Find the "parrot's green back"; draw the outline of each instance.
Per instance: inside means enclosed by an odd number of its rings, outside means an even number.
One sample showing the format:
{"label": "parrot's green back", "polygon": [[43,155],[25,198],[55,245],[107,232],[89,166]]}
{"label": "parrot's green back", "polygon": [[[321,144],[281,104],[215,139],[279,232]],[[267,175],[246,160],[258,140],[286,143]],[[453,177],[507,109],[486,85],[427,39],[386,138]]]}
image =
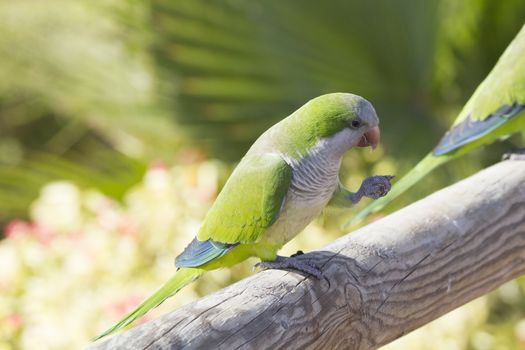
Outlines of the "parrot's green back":
{"label": "parrot's green back", "polygon": [[411,187],[434,169],[443,164],[468,152],[477,147],[518,132],[522,132],[525,138],[525,24],[521,30],[502,55],[495,66],[483,82],[479,85],[450,128],[433,151],[429,154],[408,173],[397,182],[387,196],[373,202],[353,217],[349,224],[359,222],[370,214],[380,210]]}

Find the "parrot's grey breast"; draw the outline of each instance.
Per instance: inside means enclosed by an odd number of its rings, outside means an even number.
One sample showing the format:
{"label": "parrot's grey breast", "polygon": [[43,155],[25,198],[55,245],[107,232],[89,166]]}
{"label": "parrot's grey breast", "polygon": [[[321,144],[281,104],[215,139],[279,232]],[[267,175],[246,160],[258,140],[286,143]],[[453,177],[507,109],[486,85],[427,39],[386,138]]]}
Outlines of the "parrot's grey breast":
{"label": "parrot's grey breast", "polygon": [[307,154],[298,159],[286,157],[284,158],[293,169],[293,173],[290,191],[288,198],[292,200],[296,199],[301,201],[326,203],[332,196],[338,184],[338,175],[340,168],[342,155],[347,149],[351,147],[354,141],[346,130],[336,134],[333,137],[320,140]]}
{"label": "parrot's grey breast", "polygon": [[340,161],[334,161],[315,155],[310,155],[297,162],[290,162],[293,169],[292,179],[288,197],[289,200],[297,200],[309,202],[324,202],[330,199],[334,191],[337,184]]}
{"label": "parrot's grey breast", "polygon": [[345,131],[337,134],[330,138],[320,140],[307,154],[293,157],[290,155],[281,153],[280,156],[293,168],[291,184],[283,203],[279,217],[273,225],[269,227],[265,235],[266,241],[280,246],[294,237],[308,225],[314,218],[318,216],[331,198],[339,183],[338,175],[343,153],[357,142]]}

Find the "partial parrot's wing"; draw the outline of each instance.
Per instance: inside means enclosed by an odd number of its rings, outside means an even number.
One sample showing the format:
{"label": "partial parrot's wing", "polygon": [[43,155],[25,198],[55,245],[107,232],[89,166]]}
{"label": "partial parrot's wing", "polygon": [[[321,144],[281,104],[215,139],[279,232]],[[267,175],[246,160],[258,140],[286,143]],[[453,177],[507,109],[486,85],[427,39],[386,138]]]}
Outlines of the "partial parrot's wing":
{"label": "partial parrot's wing", "polygon": [[502,55],[493,69],[471,97],[449,130],[444,136],[434,150],[421,161],[408,173],[392,186],[392,190],[385,196],[373,202],[357,214],[348,224],[359,222],[371,213],[377,212],[411,187],[435,168],[452,159],[459,156],[480,145],[491,142],[506,134],[521,131],[525,128],[525,25]]}
{"label": "partial parrot's wing", "polygon": [[201,241],[195,238],[193,240],[175,260],[175,267],[180,268],[199,267],[222,256],[239,244],[237,243],[230,244],[218,242],[211,239]]}
{"label": "partial parrot's wing", "polygon": [[210,241],[233,244],[238,243],[253,243],[259,241],[264,232],[278,217],[291,182],[292,174],[292,168],[278,154],[266,154],[264,155],[247,155],[234,171],[206,216],[203,224],[197,236],[198,241]]}
{"label": "partial parrot's wing", "polygon": [[522,114],[525,110],[525,25],[502,55],[493,69],[482,83],[476,90],[461,112],[449,131],[447,132],[433,151],[433,155],[438,156],[448,153],[462,146],[479,139],[505,124],[515,117]]}
{"label": "partial parrot's wing", "polygon": [[431,153],[435,156],[440,156],[446,154],[474,141],[479,139],[495,130],[523,112],[525,111],[525,104],[514,103],[513,105],[504,105],[494,112],[482,120],[475,120],[469,116],[459,124],[458,124],[453,127],[446,133]]}

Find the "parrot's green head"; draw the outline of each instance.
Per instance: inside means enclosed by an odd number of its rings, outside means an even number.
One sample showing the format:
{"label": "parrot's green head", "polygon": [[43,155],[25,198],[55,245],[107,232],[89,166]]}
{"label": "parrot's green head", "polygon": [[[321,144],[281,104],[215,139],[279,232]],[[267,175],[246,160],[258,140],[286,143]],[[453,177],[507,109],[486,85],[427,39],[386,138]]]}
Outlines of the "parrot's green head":
{"label": "parrot's green head", "polygon": [[360,147],[376,147],[380,139],[379,126],[379,120],[371,103],[362,97],[348,93],[332,93],[317,97],[309,101],[289,117],[291,128],[296,136],[296,144],[303,143],[307,149],[312,147],[321,140],[333,140],[332,144],[343,151],[355,146]]}

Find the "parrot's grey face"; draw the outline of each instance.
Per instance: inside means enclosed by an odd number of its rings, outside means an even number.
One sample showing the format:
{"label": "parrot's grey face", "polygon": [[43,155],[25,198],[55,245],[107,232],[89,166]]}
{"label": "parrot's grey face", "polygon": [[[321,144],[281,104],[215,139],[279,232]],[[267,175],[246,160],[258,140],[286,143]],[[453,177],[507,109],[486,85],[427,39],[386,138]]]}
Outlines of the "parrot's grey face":
{"label": "parrot's grey face", "polygon": [[[371,146],[372,148],[376,148],[380,141],[379,120],[375,111],[371,103],[361,97],[358,102],[353,102],[351,107],[353,114],[348,117],[347,126],[342,132],[344,135],[346,146],[348,148],[357,146],[358,147],[366,147]],[[338,137],[342,138],[342,134]]]}
{"label": "parrot's grey face", "polygon": [[368,101],[362,99],[357,103],[354,102],[351,108],[351,112],[346,119],[343,128],[327,139],[323,145],[331,150],[336,159],[340,157],[349,149],[353,147],[369,147],[376,148],[380,141],[379,120],[373,107]]}
{"label": "parrot's grey face", "polygon": [[[306,140],[316,139],[319,144],[310,149],[315,152],[320,146],[332,151],[337,159],[351,147],[365,147],[370,146],[374,148],[378,145],[380,138],[378,125],[379,120],[371,103],[360,96],[348,93],[333,93],[320,96],[311,100],[297,111],[288,119],[295,135],[301,136]],[[301,142],[300,136],[297,141]]]}

